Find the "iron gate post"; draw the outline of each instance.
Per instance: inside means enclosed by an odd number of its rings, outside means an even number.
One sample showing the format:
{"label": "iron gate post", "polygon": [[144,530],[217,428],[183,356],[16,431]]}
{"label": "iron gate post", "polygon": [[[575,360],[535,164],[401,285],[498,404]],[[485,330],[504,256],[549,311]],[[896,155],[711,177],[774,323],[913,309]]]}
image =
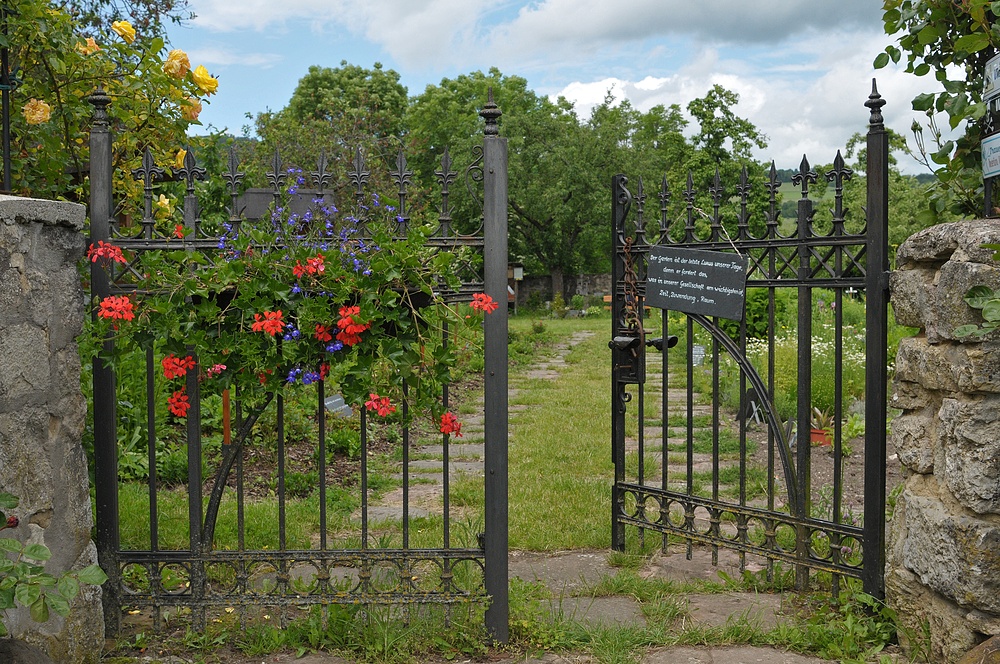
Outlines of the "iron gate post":
{"label": "iron gate post", "polygon": [[[103,603],[106,635],[112,636],[118,633],[120,612],[119,527],[115,381],[114,371],[102,360],[100,354],[93,357],[93,393],[96,523],[98,561],[108,578],[103,587]],[[90,137],[90,244],[109,240],[113,210],[112,189],[112,137],[107,109],[112,101],[100,86],[87,100],[95,107]],[[110,281],[108,271],[98,262],[92,262],[90,272],[92,297],[103,298],[110,294]],[[114,341],[109,338],[104,342],[103,353],[110,354],[114,349]],[[92,307],[92,316],[96,322],[97,309]]]}
{"label": "iron gate post", "polygon": [[484,424],[485,488],[484,587],[491,600],[485,614],[486,629],[493,640],[504,644],[509,640],[508,511],[508,371],[507,355],[508,335],[507,307],[508,215],[508,162],[507,139],[499,136],[498,119],[502,113],[495,103],[490,89],[488,101],[479,114],[486,120],[483,144],[484,194],[484,271],[485,291],[498,305],[498,309],[484,319]]}
{"label": "iron gate post", "polygon": [[[611,417],[612,459],[614,466],[614,483],[612,489],[611,514],[611,546],[616,551],[625,551],[625,524],[619,518],[624,509],[624,491],[621,486],[625,479],[625,404],[627,397],[624,383],[620,380],[619,369],[625,349],[616,350],[613,340],[610,345],[612,365],[611,376]],[[624,298],[622,292],[625,272],[624,255],[624,225],[629,205],[626,176],[619,174],[612,178],[612,300],[611,304],[612,312],[611,339],[621,336],[623,332],[621,322],[624,317]]]}
{"label": "iron gate post", "polygon": [[879,599],[884,599],[886,477],[887,359],[887,317],[889,268],[888,251],[888,139],[881,110],[885,103],[879,94],[873,78],[871,95],[864,105],[871,111],[867,145],[866,177],[867,181],[866,361],[865,456],[863,583],[865,592]]}

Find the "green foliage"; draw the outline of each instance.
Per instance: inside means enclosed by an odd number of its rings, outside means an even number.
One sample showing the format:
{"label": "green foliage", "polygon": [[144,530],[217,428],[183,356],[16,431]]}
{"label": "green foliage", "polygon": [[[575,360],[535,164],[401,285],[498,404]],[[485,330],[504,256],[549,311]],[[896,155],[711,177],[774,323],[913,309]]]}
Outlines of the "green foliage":
{"label": "green foliage", "polygon": [[403,147],[404,121],[407,105],[407,90],[399,81],[399,74],[376,63],[369,69],[342,61],[337,68],[312,66],[298,82],[287,107],[277,112],[259,113],[255,119],[255,130],[261,140],[247,143],[248,153],[246,165],[248,181],[264,183],[263,175],[272,169],[271,163],[277,150],[284,162],[308,171],[314,170],[321,155],[326,158],[326,171],[331,174],[333,200],[340,201],[349,200],[354,193],[345,174],[359,150],[369,165],[380,166],[372,171],[372,186],[379,190],[387,190],[389,185],[385,164],[395,165],[397,152]]}
{"label": "green foliage", "polygon": [[970,307],[980,311],[984,321],[980,324],[969,324],[960,326],[954,330],[953,335],[958,338],[963,338],[971,336],[982,338],[988,335],[1000,326],[1000,290],[993,291],[987,286],[979,285],[971,288],[963,298]]}
{"label": "green foliage", "polygon": [[[429,229],[413,222],[401,238],[395,209],[375,196],[344,214],[324,204],[301,215],[276,210],[272,218],[228,228],[216,252],[198,253],[177,249],[148,250],[134,258],[141,296],[108,298],[94,304],[97,315],[89,323],[85,348],[98,352],[101,340],[113,336],[116,351],[105,359],[120,367],[133,363],[151,349],[163,367],[163,380],[156,376],[157,393],[169,393],[167,421],[186,418],[188,402],[183,376],[196,365],[189,348],[195,347],[205,375],[202,390],[208,396],[239,385],[245,404],[263,408],[277,384],[290,387],[325,380],[335,384],[349,405],[368,408],[382,418],[391,414],[401,399],[404,379],[408,383],[412,412],[440,417],[439,385],[449,379],[462,346],[446,344],[440,331],[447,321],[457,335],[464,326],[478,327],[482,319],[464,306],[447,304],[439,297],[440,283],[457,289],[457,279],[452,268],[460,251],[435,251],[426,245]],[[293,171],[289,191],[302,184]],[[288,435],[295,437],[295,419],[288,420]],[[118,306],[128,309],[126,315],[108,310]]]}
{"label": "green foliage", "polygon": [[[39,543],[24,544],[14,538],[0,538],[0,616],[19,605],[28,608],[31,618],[37,622],[47,622],[52,612],[66,617],[70,610],[70,604],[79,592],[80,584],[100,585],[108,578],[96,564],[77,571],[65,572],[58,577],[44,571],[44,564],[52,555],[48,547]],[[0,492],[0,531],[19,527],[18,517],[5,515],[5,510],[15,509],[20,501],[10,493]],[[4,622],[0,619],[0,637],[7,636],[8,630]]]}
{"label": "green foliage", "polygon": [[[966,2],[923,2],[919,0],[886,0],[883,4],[883,18],[886,35],[897,37],[873,62],[876,69],[905,58],[907,72],[923,77],[931,75],[936,82],[927,84],[932,90],[913,98],[913,110],[927,112],[931,146],[926,145],[922,126],[916,123],[912,126],[920,159],[939,178],[931,192],[928,214],[935,219],[946,213],[961,215],[977,215],[981,214],[983,189],[980,149],[981,128],[979,122],[988,110],[982,98],[985,63],[1000,47],[1000,24],[997,20],[997,4],[988,0],[970,0]],[[964,133],[955,140],[944,140],[933,118],[933,113],[946,113],[951,130],[964,124]]]}

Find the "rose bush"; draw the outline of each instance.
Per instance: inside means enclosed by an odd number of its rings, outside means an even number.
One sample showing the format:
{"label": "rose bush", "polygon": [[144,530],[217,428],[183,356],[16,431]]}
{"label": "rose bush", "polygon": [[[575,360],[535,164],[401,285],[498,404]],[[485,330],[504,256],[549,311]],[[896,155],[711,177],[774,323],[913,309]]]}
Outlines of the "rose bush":
{"label": "rose bush", "polygon": [[218,83],[203,66],[193,71],[187,55],[178,49],[168,51],[162,38],[137,31],[128,21],[116,21],[95,35],[85,33],[68,13],[43,0],[23,0],[8,18],[11,70],[17,72],[20,82],[12,94],[12,107],[22,112],[11,114],[12,189],[16,194],[53,199],[86,200],[89,135],[93,110],[87,98],[100,85],[112,99],[111,111],[115,136],[116,191],[123,193],[121,201],[137,200],[140,190],[127,171],[139,166],[143,151],[149,147],[157,160],[166,161],[186,140],[186,130],[197,118],[207,95],[216,91]]}

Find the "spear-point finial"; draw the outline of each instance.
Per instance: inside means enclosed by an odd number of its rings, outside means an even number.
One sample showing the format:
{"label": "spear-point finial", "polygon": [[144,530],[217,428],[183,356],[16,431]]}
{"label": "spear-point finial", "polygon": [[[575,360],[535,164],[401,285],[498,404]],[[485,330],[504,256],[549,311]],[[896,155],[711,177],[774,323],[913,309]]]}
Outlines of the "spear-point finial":
{"label": "spear-point finial", "polygon": [[877,89],[875,77],[872,81],[872,92],[864,105],[871,110],[870,125],[882,125],[884,121],[881,111],[886,102],[882,98]]}
{"label": "spear-point finial", "polygon": [[492,85],[488,89],[488,98],[487,102],[479,114],[485,120],[486,124],[484,132],[486,136],[499,136],[498,120],[502,114],[502,112],[494,101]]}

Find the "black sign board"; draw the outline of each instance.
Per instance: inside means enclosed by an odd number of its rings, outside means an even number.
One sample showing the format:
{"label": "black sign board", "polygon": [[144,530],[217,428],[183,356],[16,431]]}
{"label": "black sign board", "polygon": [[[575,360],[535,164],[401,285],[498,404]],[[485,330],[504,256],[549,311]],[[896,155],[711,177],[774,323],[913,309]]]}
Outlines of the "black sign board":
{"label": "black sign board", "polygon": [[738,254],[660,246],[653,246],[649,252],[645,304],[652,307],[738,320],[742,320],[744,308],[747,264],[747,259]]}

